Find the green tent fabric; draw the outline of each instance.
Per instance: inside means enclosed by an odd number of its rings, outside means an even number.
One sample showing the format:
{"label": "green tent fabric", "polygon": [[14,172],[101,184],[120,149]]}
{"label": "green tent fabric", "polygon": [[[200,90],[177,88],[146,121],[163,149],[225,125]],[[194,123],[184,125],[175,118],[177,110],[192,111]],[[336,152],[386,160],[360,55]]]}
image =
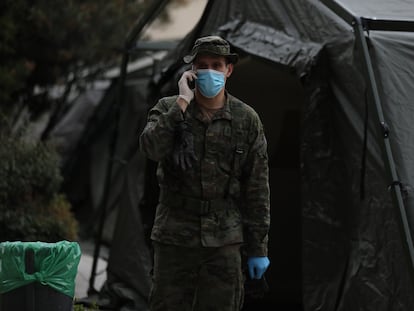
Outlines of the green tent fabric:
{"label": "green tent fabric", "polygon": [[[178,77],[188,68],[181,58],[190,51],[195,39],[201,35],[218,34],[226,38],[241,57],[228,84],[229,91],[255,108],[262,117],[268,139],[272,196],[272,220],[269,249],[272,263],[267,273],[270,290],[268,297],[269,304],[297,302],[303,304],[303,310],[370,311],[410,310],[414,304],[413,268],[409,260],[397,210],[390,187],[393,182],[401,181],[405,188],[404,199],[410,227],[414,234],[414,141],[413,112],[414,32],[365,31],[363,37],[368,45],[386,123],[390,131],[387,139],[391,144],[398,179],[390,179],[384,152],[384,138],[369,89],[360,43],[353,26],[325,4],[339,5],[357,17],[385,19],[396,21],[414,21],[413,0],[285,0],[227,1],[209,0],[199,23],[165,58],[129,74],[125,88],[125,100],[121,113],[116,154],[121,161],[115,161],[108,206],[119,212],[114,231],[106,229],[106,234],[112,234],[107,286],[120,298],[119,283],[129,287],[122,296],[129,296],[132,288],[137,297],[135,301],[144,308],[149,291],[151,262],[149,249],[143,236],[149,232],[157,199],[155,172],[157,164],[145,160],[142,152],[130,156],[145,122],[147,106],[153,105],[159,97],[176,93]],[[112,107],[116,107],[116,80],[105,96],[84,132],[71,165],[66,167],[69,195],[74,202],[90,202],[98,209],[103,196],[107,152],[114,120]],[[85,178],[85,167],[89,168],[89,178]],[[78,107],[88,107],[81,102]]]}
{"label": "green tent fabric", "polygon": [[[2,294],[33,282],[39,282],[71,297],[74,297],[75,279],[81,254],[80,248],[77,242],[60,241],[56,243],[34,242],[4,242],[0,243],[0,293]],[[34,254],[34,273],[30,274],[26,273],[25,256],[27,250],[33,250]]]}
{"label": "green tent fabric", "polygon": [[[270,165],[272,223],[269,241],[269,252],[272,264],[266,275],[270,286],[269,304],[295,298],[302,301],[304,310],[382,310],[409,310],[413,304],[413,270],[405,244],[411,232],[402,232],[399,209],[393,200],[392,183],[401,182],[405,188],[402,193],[410,229],[414,233],[414,184],[413,165],[414,135],[412,118],[413,110],[414,83],[412,78],[414,33],[409,31],[364,31],[363,37],[369,48],[368,52],[378,86],[385,121],[379,118],[370,89],[370,82],[365,70],[361,41],[352,25],[339,15],[402,21],[414,21],[414,10],[411,1],[401,0],[296,0],[224,1],[210,0],[198,25],[163,61],[163,71],[156,83],[152,98],[176,93],[176,82],[182,72],[188,68],[181,60],[190,50],[195,38],[205,35],[218,34],[224,37],[241,56],[228,83],[229,91],[254,107],[262,118],[268,140]],[[280,88],[290,77],[282,71],[293,72],[303,87],[292,88],[290,96],[283,96],[288,87]],[[290,115],[300,112],[300,125],[282,131],[285,125],[293,124],[295,119]],[[385,141],[390,143],[395,161],[389,161],[384,150]],[[293,97],[305,89],[301,108],[297,109]],[[390,178],[387,165],[396,165],[397,180]],[[297,146],[281,161],[280,153],[297,142]],[[390,131],[386,141],[379,121],[384,121]],[[292,254],[293,245],[300,245],[301,251],[297,257]],[[346,9],[339,12],[329,8],[328,3],[334,8],[341,6]],[[290,162],[300,153],[294,170]],[[297,269],[301,275],[296,283],[289,282],[297,276]],[[302,264],[292,265],[299,256]],[[296,130],[300,139],[293,139]],[[301,240],[296,239],[299,231]]]}

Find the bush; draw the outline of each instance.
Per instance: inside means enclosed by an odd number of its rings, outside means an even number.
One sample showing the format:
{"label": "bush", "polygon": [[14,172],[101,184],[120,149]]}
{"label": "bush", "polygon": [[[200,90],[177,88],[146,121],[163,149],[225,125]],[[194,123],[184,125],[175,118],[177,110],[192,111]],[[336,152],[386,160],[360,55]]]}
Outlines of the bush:
{"label": "bush", "polygon": [[64,196],[59,191],[62,180],[59,167],[59,156],[52,146],[42,142],[31,143],[25,141],[20,135],[13,135],[4,129],[0,134],[0,241],[34,241],[55,242],[61,240],[76,240],[78,224],[71,212],[71,206]]}

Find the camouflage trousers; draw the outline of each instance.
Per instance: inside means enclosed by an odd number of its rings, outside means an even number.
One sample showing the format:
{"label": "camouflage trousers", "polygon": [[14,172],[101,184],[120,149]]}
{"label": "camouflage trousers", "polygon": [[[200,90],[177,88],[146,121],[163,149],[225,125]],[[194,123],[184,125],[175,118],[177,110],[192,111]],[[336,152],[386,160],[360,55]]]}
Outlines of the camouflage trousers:
{"label": "camouflage trousers", "polygon": [[237,311],[241,309],[243,300],[243,278],[241,268],[240,244],[221,247],[207,248],[203,247],[193,248],[170,245],[154,242],[154,255],[153,282],[149,300],[150,311],[208,311]]}

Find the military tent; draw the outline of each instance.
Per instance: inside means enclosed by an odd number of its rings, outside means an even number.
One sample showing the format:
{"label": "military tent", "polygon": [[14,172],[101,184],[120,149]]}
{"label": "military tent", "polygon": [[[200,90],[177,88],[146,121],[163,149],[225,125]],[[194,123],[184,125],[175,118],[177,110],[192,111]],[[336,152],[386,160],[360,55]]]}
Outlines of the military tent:
{"label": "military tent", "polygon": [[[265,310],[283,306],[287,310],[408,310],[414,305],[413,248],[411,235],[414,228],[414,205],[412,187],[414,180],[414,125],[413,119],[414,77],[414,5],[406,0],[285,0],[227,1],[209,0],[199,22],[191,32],[152,69],[151,78],[140,80],[146,87],[137,87],[135,75],[127,75],[125,89],[136,95],[127,97],[121,117],[119,136],[123,142],[118,145],[116,156],[117,162],[111,183],[111,205],[117,205],[119,212],[111,245],[108,272],[115,280],[128,285],[131,291],[143,304],[148,293],[150,259],[147,238],[157,200],[155,173],[156,163],[146,160],[139,151],[129,158],[145,120],[145,113],[160,97],[176,93],[178,76],[189,67],[182,62],[182,57],[188,53],[195,39],[203,35],[218,34],[227,39],[241,58],[228,82],[228,91],[256,109],[264,124],[269,146],[272,221],[270,233],[269,254],[271,265],[266,275],[270,290],[263,299],[253,302],[258,309]],[[102,183],[102,178],[90,178],[90,184]],[[100,155],[95,155],[95,159],[106,160]],[[112,287],[110,278],[106,287]]]}

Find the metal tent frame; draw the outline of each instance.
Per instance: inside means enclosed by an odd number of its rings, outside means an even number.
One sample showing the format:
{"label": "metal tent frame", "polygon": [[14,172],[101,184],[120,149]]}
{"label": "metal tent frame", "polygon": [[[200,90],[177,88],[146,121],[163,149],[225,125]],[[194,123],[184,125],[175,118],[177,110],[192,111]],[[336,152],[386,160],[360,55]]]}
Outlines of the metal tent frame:
{"label": "metal tent frame", "polygon": [[[358,16],[350,10],[334,0],[320,0],[320,2],[351,26],[352,26],[355,32],[356,40],[361,48],[361,56],[363,60],[365,68],[365,72],[375,108],[378,125],[377,128],[381,133],[383,138],[383,151],[384,161],[387,166],[387,170],[389,181],[389,188],[393,190],[392,195],[394,203],[397,208],[400,218],[402,231],[405,238],[405,243],[407,254],[414,272],[414,245],[407,217],[407,213],[403,199],[403,186],[397,175],[395,163],[389,138],[390,131],[384,117],[382,105],[378,89],[377,77],[375,75],[368,47],[366,34],[370,31],[383,31],[414,32],[414,21],[408,20],[397,20],[369,18]],[[92,269],[89,284],[89,293],[95,293],[94,285],[98,258],[100,250],[102,232],[108,208],[108,197],[111,180],[112,165],[115,158],[115,149],[118,132],[119,117],[123,101],[123,88],[127,74],[126,70],[130,53],[137,48],[137,39],[146,25],[158,15],[169,1],[167,0],[155,0],[148,9],[137,21],[125,41],[120,69],[120,75],[118,81],[118,102],[115,108],[115,118],[116,122],[111,142],[109,146],[110,150],[110,157],[107,164],[107,174],[104,189],[104,194],[96,239]]]}
{"label": "metal tent frame", "polygon": [[115,161],[121,161],[115,156],[121,112],[124,100],[124,89],[127,73],[127,66],[130,58],[130,54],[136,49],[136,42],[138,37],[140,36],[146,25],[155,19],[164,8],[169,1],[170,0],[157,0],[152,2],[148,8],[137,20],[131,29],[126,38],[122,52],[122,59],[120,67],[120,75],[117,82],[117,102],[114,108],[115,116],[114,115],[115,123],[109,146],[109,158],[107,162],[107,167],[102,201],[100,211],[98,229],[95,240],[95,244],[93,257],[93,261],[89,283],[88,294],[93,294],[97,292],[94,287],[98,260],[99,255],[102,242],[102,237],[105,221],[109,207],[109,196],[112,179],[113,163]]}
{"label": "metal tent frame", "polygon": [[328,8],[350,25],[352,26],[355,32],[356,41],[360,46],[365,72],[369,85],[369,90],[372,96],[377,118],[377,128],[383,138],[383,150],[384,162],[387,166],[387,170],[389,181],[389,190],[393,189],[392,194],[393,201],[398,211],[400,217],[402,232],[405,239],[405,248],[412,267],[411,275],[414,277],[414,249],[413,240],[408,222],[407,211],[403,199],[404,187],[398,176],[390,142],[390,130],[385,120],[381,99],[379,94],[377,78],[375,75],[367,42],[367,34],[371,31],[414,32],[414,21],[406,20],[379,19],[362,17],[358,16],[345,7],[334,0],[319,0]]}

